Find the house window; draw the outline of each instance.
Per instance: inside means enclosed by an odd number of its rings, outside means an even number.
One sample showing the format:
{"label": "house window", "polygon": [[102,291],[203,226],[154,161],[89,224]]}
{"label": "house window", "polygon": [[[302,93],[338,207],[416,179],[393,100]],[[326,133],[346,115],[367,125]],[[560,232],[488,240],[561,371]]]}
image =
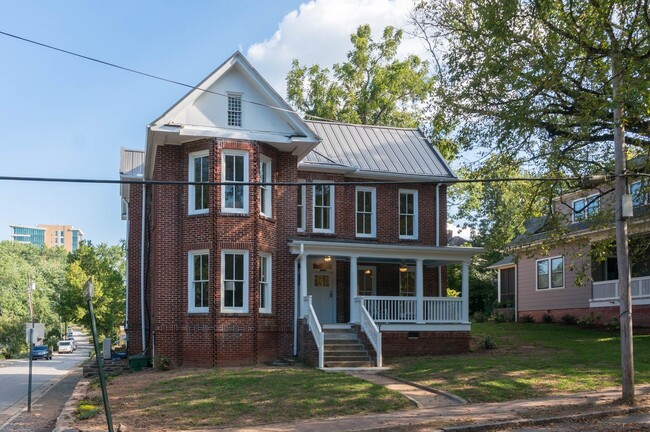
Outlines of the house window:
{"label": "house window", "polygon": [[[224,150],[222,154],[222,178],[223,182],[242,183],[248,182],[249,177],[248,162],[248,153],[244,151],[228,150]],[[228,213],[239,213],[244,214],[248,213],[248,185],[229,184],[222,186],[222,211]]]}
{"label": "house window", "polygon": [[[269,185],[260,185],[260,213],[265,216],[272,217],[272,187]],[[260,166],[260,183],[271,183],[272,180],[271,161],[268,157],[261,157]]]}
{"label": "house window", "polygon": [[564,288],[564,257],[555,257],[553,258],[548,258],[540,260],[537,260],[536,264],[537,268],[537,290]]}
{"label": "house window", "polygon": [[229,312],[244,313],[248,312],[248,251],[242,250],[222,250],[222,275],[221,312]]}
{"label": "house window", "polygon": [[228,126],[242,127],[242,100],[241,95],[229,94],[228,97]]}
{"label": "house window", "polygon": [[357,294],[360,296],[371,296],[375,295],[376,291],[376,267],[359,266],[357,273]]}
{"label": "house window", "polygon": [[356,233],[357,237],[375,237],[376,229],[376,188],[360,187],[356,187]]}
{"label": "house window", "polygon": [[328,185],[314,185],[313,190],[313,204],[314,232],[334,233],[334,186]]}
{"label": "house window", "polygon": [[599,198],[598,194],[594,194],[589,196],[585,198],[581,198],[573,201],[573,221],[576,222],[583,220],[592,216],[599,212]]}
{"label": "house window", "polygon": [[306,197],[306,186],[299,186],[297,189],[297,230],[305,232],[306,226],[306,203],[305,205]]}
{"label": "house window", "polygon": [[418,239],[418,192],[414,190],[399,190],[399,239]]}
{"label": "house window", "polygon": [[209,308],[209,254],[208,250],[198,250],[188,252],[188,312],[208,312]]}
{"label": "house window", "polygon": [[399,292],[400,296],[415,296],[415,273],[414,268],[410,267],[405,272],[400,270],[399,276],[400,278]]}
{"label": "house window", "polygon": [[650,202],[650,199],[646,184],[640,181],[636,181],[630,185],[630,193],[632,196],[633,207],[637,207],[641,206],[646,205]]}
{"label": "house window", "polygon": [[272,287],[271,283],[272,279],[271,277],[272,273],[272,258],[270,254],[262,253],[260,257],[259,292],[259,311],[262,313],[271,313],[272,299]]}
{"label": "house window", "polygon": [[[209,151],[198,152],[190,153],[189,158],[188,182],[209,182]],[[208,207],[209,187],[206,185],[190,185],[188,191],[189,205],[188,203],[189,214],[208,213]]]}

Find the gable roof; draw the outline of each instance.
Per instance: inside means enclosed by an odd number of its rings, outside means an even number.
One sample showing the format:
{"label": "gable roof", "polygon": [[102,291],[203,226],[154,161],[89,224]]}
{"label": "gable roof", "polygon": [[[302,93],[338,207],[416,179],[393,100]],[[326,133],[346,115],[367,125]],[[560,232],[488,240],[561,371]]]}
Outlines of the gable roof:
{"label": "gable roof", "polygon": [[[268,143],[282,151],[291,152],[300,159],[307,155],[321,140],[246,59],[241,52],[237,51],[147,127],[145,175],[148,179],[152,176],[155,159],[155,148],[160,145],[171,144],[179,144],[197,139],[215,137],[252,140]],[[213,96],[227,97],[230,91],[238,93],[237,83],[251,90],[249,94],[243,94],[241,101],[243,106],[250,107],[244,114],[250,120],[241,127],[229,127],[218,122],[216,117],[225,118],[224,109],[225,103],[219,101],[215,103]],[[256,127],[255,121],[267,122],[272,122],[274,127]],[[203,122],[186,121],[193,116],[201,118]],[[266,115],[258,115],[262,108]]]}
{"label": "gable roof", "polygon": [[457,179],[449,166],[436,147],[432,145],[419,129],[402,128],[366,125],[356,125],[336,122],[306,121],[307,125],[322,139],[321,143],[299,163],[299,170],[306,171],[339,172],[356,177],[376,178],[380,177],[426,181],[436,180],[449,182]]}

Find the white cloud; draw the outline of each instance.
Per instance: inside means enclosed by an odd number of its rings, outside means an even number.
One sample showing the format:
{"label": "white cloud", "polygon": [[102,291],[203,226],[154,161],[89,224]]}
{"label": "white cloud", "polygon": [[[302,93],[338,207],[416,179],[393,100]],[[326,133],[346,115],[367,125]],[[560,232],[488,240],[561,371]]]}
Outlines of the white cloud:
{"label": "white cloud", "polygon": [[[278,26],[278,30],[269,39],[248,47],[247,57],[276,90],[281,95],[286,95],[285,77],[290,68],[292,60],[297,57],[302,65],[318,64],[324,67],[330,67],[335,63],[344,61],[351,46],[349,38],[359,25],[369,24],[373,32],[373,37],[379,40],[384,28],[389,25],[403,29],[407,24],[408,13],[413,8],[413,0],[312,0],[286,15]],[[400,54],[414,53],[426,58],[425,50],[420,41],[405,35],[400,50]]]}

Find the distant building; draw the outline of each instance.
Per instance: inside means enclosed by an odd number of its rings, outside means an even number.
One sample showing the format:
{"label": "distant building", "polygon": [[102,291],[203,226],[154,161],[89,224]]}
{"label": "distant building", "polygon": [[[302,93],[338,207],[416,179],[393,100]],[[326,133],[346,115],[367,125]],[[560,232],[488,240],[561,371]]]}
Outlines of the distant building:
{"label": "distant building", "polygon": [[63,247],[69,252],[75,251],[83,238],[84,234],[80,229],[65,225],[46,225],[40,224],[35,227],[16,225],[10,225],[11,231],[10,240],[21,243],[29,243],[38,246],[46,245],[48,247]]}

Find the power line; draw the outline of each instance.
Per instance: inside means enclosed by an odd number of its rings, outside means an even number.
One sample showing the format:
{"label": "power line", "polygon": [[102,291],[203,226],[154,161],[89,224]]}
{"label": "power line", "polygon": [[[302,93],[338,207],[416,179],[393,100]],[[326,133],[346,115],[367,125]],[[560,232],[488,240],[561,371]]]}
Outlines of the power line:
{"label": "power line", "polygon": [[478,179],[459,179],[441,178],[437,180],[387,180],[327,182],[318,181],[313,183],[297,182],[234,182],[230,181],[214,182],[201,182],[158,180],[118,179],[61,178],[43,177],[0,176],[0,181],[13,181],[59,183],[104,184],[134,184],[186,186],[190,185],[211,186],[292,186],[319,185],[346,186],[392,185],[434,184],[443,183],[486,183],[509,182],[550,182],[579,181],[582,177],[525,178],[521,177]]}

